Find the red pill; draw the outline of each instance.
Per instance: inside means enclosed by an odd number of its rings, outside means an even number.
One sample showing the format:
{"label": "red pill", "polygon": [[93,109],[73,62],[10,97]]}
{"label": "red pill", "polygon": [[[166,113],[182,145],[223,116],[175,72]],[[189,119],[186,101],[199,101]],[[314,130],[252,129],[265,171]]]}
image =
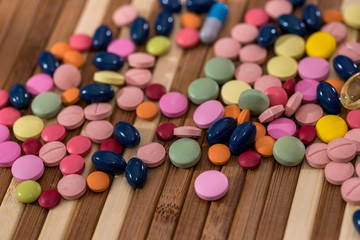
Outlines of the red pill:
{"label": "red pill", "polygon": [[12,107],[5,107],[0,110],[0,124],[2,124],[8,127],[12,127],[16,120],[21,117],[21,115],[20,111]]}
{"label": "red pill", "polygon": [[43,146],[40,140],[35,138],[29,138],[23,142],[21,146],[23,156],[24,155],[39,155],[39,152],[42,146]]}
{"label": "red pill", "polygon": [[278,105],[281,105],[285,107],[286,104],[288,100],[288,96],[286,91],[282,88],[277,86],[272,86],[274,87],[267,88],[264,93],[267,95],[270,101],[270,107]]}
{"label": "red pill", "polygon": [[261,155],[257,152],[252,150],[242,153],[239,157],[239,163],[242,168],[247,169],[253,169],[257,168],[260,164],[261,160]]}
{"label": "red pill", "polygon": [[176,41],[178,45],[184,48],[190,48],[195,46],[199,41],[199,31],[193,28],[184,28],[180,30],[179,30],[176,36]]}
{"label": "red pill", "polygon": [[60,124],[50,124],[44,128],[41,134],[41,137],[44,142],[58,141],[62,141],[66,136],[66,130],[64,126]]}
{"label": "red pill", "polygon": [[283,85],[283,88],[286,92],[288,96],[290,96],[294,93],[295,89],[295,87],[296,83],[294,78],[292,78],[288,79]]}
{"label": "red pill", "polygon": [[69,154],[75,154],[83,156],[85,156],[90,152],[91,148],[91,142],[89,138],[84,136],[74,136],[67,142],[66,147]]}
{"label": "red pill", "polygon": [[161,140],[166,141],[171,140],[174,136],[174,130],[176,127],[176,125],[172,123],[164,123],[160,125],[159,125],[156,131],[157,137]]}
{"label": "red pill", "polygon": [[61,197],[58,191],[54,189],[48,189],[41,193],[38,199],[38,202],[41,207],[45,209],[49,209],[53,208],[59,204]]}
{"label": "red pill", "polygon": [[81,174],[84,170],[85,166],[85,162],[82,156],[78,155],[71,155],[67,156],[61,160],[59,168],[63,175],[76,174]]}
{"label": "red pill", "polygon": [[304,145],[307,145],[313,142],[315,139],[317,135],[315,127],[311,125],[303,125],[299,130],[297,134],[297,138],[302,141]]}
{"label": "red pill", "polygon": [[123,147],[121,143],[120,143],[115,139],[108,139],[103,142],[102,142],[100,146],[100,150],[105,150],[114,152],[118,154],[121,154],[123,151]]}
{"label": "red pill", "polygon": [[348,113],[347,118],[347,120],[346,118],[349,127],[353,129],[356,128],[360,128],[360,109],[355,109],[357,110],[353,110]]}
{"label": "red pill", "polygon": [[9,95],[7,91],[0,89],[0,109],[7,106],[9,101]]}
{"label": "red pill", "polygon": [[145,93],[147,97],[148,98],[153,101],[158,101],[165,93],[166,95],[166,89],[163,85],[155,83],[156,84],[151,84],[145,88]]}

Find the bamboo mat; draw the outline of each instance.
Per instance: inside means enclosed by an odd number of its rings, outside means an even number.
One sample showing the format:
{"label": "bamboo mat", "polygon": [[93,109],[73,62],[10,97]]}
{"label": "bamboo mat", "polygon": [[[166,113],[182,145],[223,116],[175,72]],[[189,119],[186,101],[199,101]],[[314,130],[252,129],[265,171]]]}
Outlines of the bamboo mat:
{"label": "bamboo mat", "polygon": [[[111,187],[103,193],[95,193],[88,191],[81,199],[74,201],[62,201],[58,207],[49,211],[42,209],[37,203],[25,205],[18,202],[14,194],[18,183],[12,179],[10,168],[0,168],[0,239],[219,239],[341,239],[348,240],[360,238],[352,224],[352,213],[359,207],[347,204],[341,199],[340,187],[329,184],[324,179],[323,170],[311,169],[305,161],[302,165],[290,168],[279,165],[271,158],[263,158],[260,166],[255,170],[244,171],[238,164],[235,156],[223,167],[212,165],[207,158],[208,144],[205,140],[205,130],[202,137],[197,140],[202,147],[202,156],[200,161],[195,167],[188,169],[180,169],[173,166],[168,159],[161,166],[148,170],[148,178],[144,188],[135,190],[128,185],[124,176],[117,176],[111,179]],[[86,33],[92,35],[97,26],[104,23],[110,25],[115,37],[129,37],[129,29],[116,29],[111,20],[112,11],[119,6],[130,2],[139,9],[140,15],[148,19],[151,27],[150,36],[155,36],[153,23],[157,14],[161,9],[156,0],[33,0],[24,3],[18,0],[0,0],[0,88],[8,90],[14,82],[25,83],[30,76],[39,72],[37,65],[37,56],[41,51],[49,49],[52,44],[58,41],[65,41],[74,33]],[[169,91],[179,91],[186,94],[188,85],[195,79],[204,76],[203,69],[205,62],[214,56],[211,46],[200,45],[193,49],[183,50],[176,45],[173,34],[169,37],[173,43],[169,52],[158,59],[153,71],[153,82],[164,84]],[[177,125],[195,125],[191,117],[197,106],[191,103],[187,115],[173,120],[160,115],[150,123],[137,118],[134,112],[126,112],[119,109],[113,99],[114,112],[109,120],[114,124],[119,121],[128,121],[138,128],[142,137],[141,144],[153,141],[161,142],[167,150],[172,143],[159,141],[155,135],[156,126],[164,122],[171,122]],[[201,200],[196,196],[193,186],[196,177],[202,172],[211,169],[219,170],[229,178],[229,191],[223,199],[215,202],[208,202]],[[230,10],[226,24],[222,29],[221,36],[228,36],[233,25],[243,20],[243,16],[247,9],[264,6],[267,0],[224,0],[228,5]],[[43,189],[56,188],[56,184],[62,176],[58,168],[46,168],[44,175],[39,181]],[[84,55],[86,60],[82,70],[82,86],[92,82],[93,75],[97,70],[92,66],[91,59],[95,52],[90,52]],[[307,3],[315,3],[323,10],[331,8],[340,9],[347,4],[357,0],[308,0]],[[85,159],[86,165],[84,176],[95,170],[91,163],[91,154],[99,149],[99,145],[93,144],[91,152]],[[68,132],[65,141],[76,135],[83,134],[86,123],[82,128]],[[348,40],[358,40],[359,32],[348,28]],[[136,148],[125,150],[123,155],[127,160],[136,154]],[[174,33],[179,29],[179,15],[175,15]],[[138,46],[136,51],[145,51],[145,46]],[[301,9],[296,9],[295,14],[301,17]],[[31,114],[30,110],[23,110],[22,114]],[[129,66],[124,66],[120,72],[124,73]],[[44,123],[49,124],[57,120],[51,119]],[[269,58],[274,55],[273,51],[269,51]],[[342,110],[342,116],[346,116],[346,111]],[[337,77],[332,69],[331,76]],[[82,101],[79,105],[86,106]]]}

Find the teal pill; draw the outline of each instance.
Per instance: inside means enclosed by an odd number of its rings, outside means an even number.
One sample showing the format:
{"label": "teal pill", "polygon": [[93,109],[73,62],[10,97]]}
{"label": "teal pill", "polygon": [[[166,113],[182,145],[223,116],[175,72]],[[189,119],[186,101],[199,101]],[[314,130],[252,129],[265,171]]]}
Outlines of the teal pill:
{"label": "teal pill", "polygon": [[216,81],[213,80],[209,78],[201,78],[194,81],[189,85],[188,90],[188,95],[191,101],[195,104],[199,105],[204,102],[210,100],[214,100],[218,98],[219,92],[219,87]]}
{"label": "teal pill", "polygon": [[241,93],[240,97],[239,98],[238,104],[241,109],[248,109],[250,112],[252,116],[257,116],[261,114],[264,111],[269,108],[270,103],[269,99],[267,95],[261,91],[254,89],[248,89]]}
{"label": "teal pill", "polygon": [[206,63],[205,68],[205,73],[206,77],[213,79],[219,84],[223,84],[228,81],[232,79],[233,79],[234,74],[235,70],[235,67],[232,61],[228,59],[224,58],[217,57],[211,59]]}
{"label": "teal pill", "polygon": [[169,157],[171,161],[176,167],[183,168],[189,168],[197,164],[200,159],[201,155],[201,150],[199,145],[198,142],[192,139],[188,138],[181,138],[173,143],[170,147],[169,152]]}
{"label": "teal pill", "polygon": [[33,114],[41,118],[48,119],[55,117],[59,112],[61,110],[62,106],[61,100],[59,96],[53,92],[45,92],[38,95],[34,98],[32,102],[31,107]]}
{"label": "teal pill", "polygon": [[305,153],[305,147],[303,143],[298,138],[290,136],[286,136],[279,138],[275,143],[273,149],[273,155],[276,161],[282,165],[287,166],[295,166],[301,163],[304,157]]}
{"label": "teal pill", "polygon": [[35,181],[31,180],[27,180],[19,184],[16,190],[16,196],[19,201],[25,203],[31,203],[36,201],[40,195],[41,193],[41,188],[40,184]]}

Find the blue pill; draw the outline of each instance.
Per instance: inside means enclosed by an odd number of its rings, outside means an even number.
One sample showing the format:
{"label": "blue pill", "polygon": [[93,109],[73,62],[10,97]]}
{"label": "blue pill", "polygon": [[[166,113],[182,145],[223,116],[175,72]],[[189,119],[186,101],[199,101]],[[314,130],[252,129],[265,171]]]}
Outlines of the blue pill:
{"label": "blue pill", "polygon": [[158,0],[159,4],[165,9],[171,12],[180,12],[182,7],[181,1],[179,0]]}
{"label": "blue pill", "polygon": [[126,167],[126,162],[122,156],[114,152],[110,151],[101,150],[96,152],[95,152],[92,157],[92,161],[96,168],[101,171],[105,172],[112,175],[118,175],[123,173]]}
{"label": "blue pill", "polygon": [[215,3],[217,4],[213,4],[201,28],[200,33],[200,41],[206,44],[210,44],[214,42],[217,38],[227,17],[228,13],[228,8],[226,4],[220,3]]}
{"label": "blue pill", "polygon": [[136,44],[141,44],[145,42],[148,36],[149,32],[149,26],[147,20],[141,17],[137,17],[132,23],[130,29],[130,34],[132,41]]}
{"label": "blue pill", "polygon": [[122,68],[123,64],[124,64],[124,60],[119,56],[109,52],[103,51],[95,54],[92,59],[92,62],[98,69],[103,70],[117,71]]}
{"label": "blue pill", "polygon": [[303,20],[307,29],[312,32],[319,30],[322,24],[322,16],[321,12],[318,7],[313,4],[308,4],[303,10],[302,14]]}
{"label": "blue pill", "polygon": [[216,3],[216,0],[187,0],[186,2],[186,6],[189,11],[199,13],[203,13],[208,12],[214,3]]}
{"label": "blue pill", "polygon": [[278,36],[278,32],[274,24],[266,24],[260,28],[257,40],[259,44],[260,45],[264,47],[269,47],[274,44]]}
{"label": "blue pill", "polygon": [[47,51],[41,52],[38,58],[38,64],[42,72],[51,75],[52,77],[55,71],[59,66],[59,63],[55,56],[51,53]]}
{"label": "blue pill", "polygon": [[12,86],[9,91],[9,99],[11,103],[15,108],[19,109],[23,109],[27,108],[30,102],[30,96],[28,92],[25,87],[21,84],[17,84],[19,83],[12,85]]}
{"label": "blue pill", "polygon": [[155,28],[158,35],[167,36],[169,36],[172,30],[174,22],[174,19],[171,12],[167,10],[163,10],[157,15],[155,23]]}
{"label": "blue pill", "polygon": [[119,121],[119,122],[115,124],[114,130],[114,134],[117,140],[126,147],[133,147],[137,146],[140,142],[140,135],[138,131],[134,126],[127,122],[123,121]]}
{"label": "blue pill", "polygon": [[292,4],[294,7],[298,7],[303,5],[305,2],[305,0],[289,0]]}
{"label": "blue pill", "polygon": [[300,19],[293,15],[289,14],[284,14],[280,16],[277,21],[279,27],[286,33],[291,33],[296,34],[300,36],[303,36],[306,32],[306,27],[305,25]]}
{"label": "blue pill", "polygon": [[132,187],[136,188],[140,188],[145,184],[147,177],[147,170],[146,166],[144,162],[138,158],[135,157],[130,159],[126,167],[125,172],[125,176],[128,182]]}
{"label": "blue pill", "polygon": [[92,45],[95,50],[103,50],[107,48],[112,39],[112,32],[109,26],[105,25],[100,25],[96,30],[92,40]]}
{"label": "blue pill", "polygon": [[232,154],[237,155],[238,155],[246,151],[247,151],[254,141],[256,133],[256,127],[252,122],[248,121],[239,125],[233,132],[230,138],[229,143],[229,148]]}
{"label": "blue pill", "polygon": [[228,141],[235,128],[237,127],[237,121],[230,117],[226,117],[220,119],[213,124],[211,126],[208,130],[207,135],[206,135],[208,143],[211,145],[219,143],[224,143]]}
{"label": "blue pill", "polygon": [[323,82],[318,85],[317,90],[317,98],[319,102],[322,107],[328,114],[332,114],[335,115],[339,114],[341,109],[341,105],[338,94],[335,88],[330,84],[326,82]]}
{"label": "blue pill", "polygon": [[359,68],[358,67],[355,63],[354,61],[347,57],[342,55],[337,55],[333,60],[333,65],[335,70],[340,77],[345,81],[346,81],[354,74],[359,72]]}
{"label": "blue pill", "polygon": [[360,210],[356,210],[353,215],[353,223],[355,227],[359,234],[360,232]]}
{"label": "blue pill", "polygon": [[114,95],[114,91],[112,87],[106,84],[98,83],[92,83],[87,85],[86,85],[80,89],[80,98],[87,102],[92,103],[102,102],[106,102],[110,101],[113,97]]}

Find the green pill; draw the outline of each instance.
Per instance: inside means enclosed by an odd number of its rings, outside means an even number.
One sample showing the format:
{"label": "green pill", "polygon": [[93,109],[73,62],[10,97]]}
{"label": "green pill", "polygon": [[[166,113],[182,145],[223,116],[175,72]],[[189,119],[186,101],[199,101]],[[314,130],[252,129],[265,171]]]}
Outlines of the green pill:
{"label": "green pill", "polygon": [[305,147],[303,143],[298,138],[290,136],[286,136],[279,138],[275,143],[273,149],[273,155],[276,161],[282,165],[287,166],[295,166],[301,163],[302,162],[305,155]]}
{"label": "green pill", "polygon": [[199,78],[194,81],[189,85],[188,90],[188,95],[191,101],[195,104],[200,105],[200,104],[209,100],[214,100],[218,98],[219,92],[219,87],[216,81],[213,80],[209,78]]}
{"label": "green pill", "polygon": [[253,116],[257,116],[261,114],[264,111],[269,108],[270,103],[269,99],[267,95],[261,91],[254,89],[248,89],[241,93],[238,101],[238,105],[241,109],[245,109],[245,108],[249,110],[251,115]]}
{"label": "green pill", "polygon": [[164,36],[155,36],[149,40],[146,46],[146,49],[148,53],[154,56],[160,56],[164,54],[169,50],[170,46],[170,39]]}
{"label": "green pill", "polygon": [[45,92],[38,95],[34,98],[32,102],[31,107],[33,114],[41,118],[48,119],[55,117],[59,112],[61,109],[62,105],[60,97],[55,93],[53,92]]}
{"label": "green pill", "polygon": [[205,67],[205,73],[206,77],[213,79],[219,84],[223,84],[228,81],[232,79],[233,79],[234,74],[235,70],[235,67],[232,61],[228,59],[219,57],[218,57],[210,59],[206,64]]}
{"label": "green pill", "polygon": [[192,139],[188,138],[181,138],[173,143],[170,147],[169,152],[169,157],[171,161],[176,167],[183,168],[189,168],[197,164],[200,159],[201,155],[201,150],[199,145],[198,142]]}
{"label": "green pill", "polygon": [[40,184],[35,181],[31,180],[27,180],[19,184],[16,190],[16,196],[19,201],[25,203],[31,203],[36,201],[40,195],[41,193],[41,188]]}

